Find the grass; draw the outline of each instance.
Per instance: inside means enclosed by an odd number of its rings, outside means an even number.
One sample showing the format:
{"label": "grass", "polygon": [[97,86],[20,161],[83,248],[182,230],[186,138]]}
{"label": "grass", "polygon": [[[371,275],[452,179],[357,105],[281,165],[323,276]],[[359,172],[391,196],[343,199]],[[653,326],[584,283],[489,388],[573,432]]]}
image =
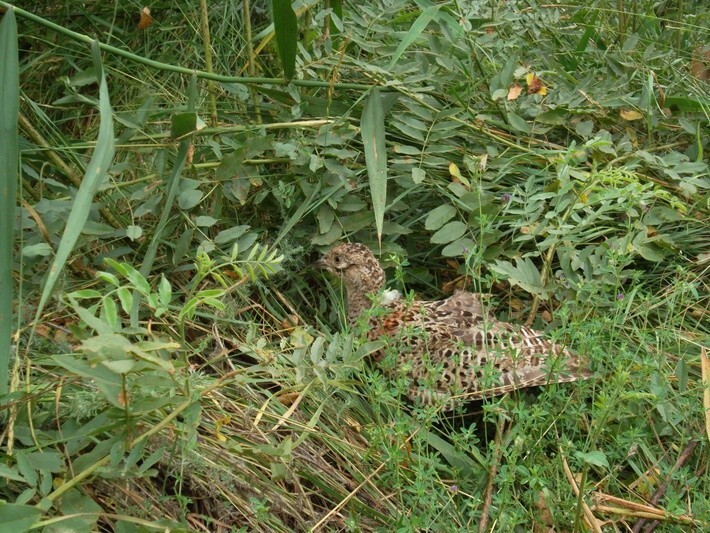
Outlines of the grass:
{"label": "grass", "polygon": [[[59,25],[61,32],[18,11],[21,176],[17,209],[14,255],[6,250],[18,296],[2,302],[18,317],[8,394],[0,398],[0,522],[16,529],[273,531],[468,530],[704,530],[710,522],[707,425],[701,371],[702,351],[708,344],[708,165],[707,7],[701,2],[661,5],[638,1],[625,12],[613,6],[443,2],[438,12],[414,2],[367,2],[330,21],[321,3],[299,8],[295,84],[283,86],[268,10],[228,0],[211,4],[206,20],[198,5],[151,4],[154,23],[136,30],[140,5],[22,3],[23,10]],[[345,326],[341,289],[309,267],[324,249],[343,238],[375,245],[387,269],[391,286],[434,299],[462,286],[481,293],[499,318],[530,323],[589,359],[595,378],[468,403],[449,413],[405,402],[406,382],[367,360],[376,347]],[[116,152],[105,180],[92,161],[109,152],[106,113],[112,111]],[[107,46],[99,59],[87,43],[95,37]],[[244,41],[245,5],[253,37],[252,47]],[[360,135],[362,113],[370,120],[371,140]],[[58,277],[54,292],[45,275],[53,263]],[[100,69],[108,88],[99,106]],[[83,190],[93,174],[98,190]],[[204,54],[209,33],[211,70]]]}

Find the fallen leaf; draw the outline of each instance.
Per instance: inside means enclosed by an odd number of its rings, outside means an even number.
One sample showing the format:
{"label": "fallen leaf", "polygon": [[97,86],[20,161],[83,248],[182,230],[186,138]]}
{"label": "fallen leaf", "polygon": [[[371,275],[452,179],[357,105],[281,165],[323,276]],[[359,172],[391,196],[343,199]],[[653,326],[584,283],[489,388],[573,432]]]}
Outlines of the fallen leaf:
{"label": "fallen leaf", "polygon": [[628,121],[632,121],[639,120],[643,118],[643,114],[635,110],[621,110],[620,113],[621,118]]}
{"label": "fallen leaf", "polygon": [[283,319],[281,323],[282,328],[287,331],[293,330],[299,323],[300,321],[298,316],[294,314],[290,314]]}
{"label": "fallen leaf", "polygon": [[507,100],[510,101],[516,100],[520,95],[522,92],[522,86],[521,86],[516,82],[510,88],[507,96]]}
{"label": "fallen leaf", "polygon": [[48,325],[43,324],[39,324],[35,329],[35,333],[40,336],[47,338],[51,338],[53,337],[52,332],[55,330],[51,329]]}
{"label": "fallen leaf", "polygon": [[547,94],[547,89],[541,79],[536,76],[532,73],[528,73],[526,76],[526,80],[528,87],[528,94],[539,94],[543,96]]}
{"label": "fallen leaf", "polygon": [[299,396],[299,392],[290,392],[286,393],[278,394],[277,398],[280,403],[285,406],[288,407],[294,404],[294,403]]}
{"label": "fallen leaf", "polygon": [[137,28],[141,30],[145,29],[152,25],[153,21],[149,7],[143,7],[140,13],[140,19]]}
{"label": "fallen leaf", "polygon": [[698,47],[693,51],[693,58],[690,65],[690,73],[696,78],[700,80],[710,80],[710,46]]}

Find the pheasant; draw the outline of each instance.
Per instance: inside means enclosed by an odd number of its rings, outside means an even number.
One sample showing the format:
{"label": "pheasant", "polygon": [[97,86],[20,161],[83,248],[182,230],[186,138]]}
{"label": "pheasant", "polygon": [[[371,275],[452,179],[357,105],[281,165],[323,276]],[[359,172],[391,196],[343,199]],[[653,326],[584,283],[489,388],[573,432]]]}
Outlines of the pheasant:
{"label": "pheasant", "polygon": [[[447,299],[435,301],[404,300],[396,291],[381,291],[385,283],[385,273],[372,252],[363,244],[342,243],[331,249],[315,265],[341,278],[346,290],[347,319],[350,325],[355,327],[361,320],[366,320],[368,340],[382,339],[397,351],[395,366],[405,372],[410,383],[408,393],[409,399],[427,404],[438,403],[446,410],[453,408],[461,398],[478,399],[503,394],[520,388],[574,381],[592,376],[584,360],[563,347],[546,340],[541,334],[529,328],[499,321],[484,311],[478,295],[464,291],[458,291]],[[376,361],[382,361],[387,348],[378,350],[373,356]]]}

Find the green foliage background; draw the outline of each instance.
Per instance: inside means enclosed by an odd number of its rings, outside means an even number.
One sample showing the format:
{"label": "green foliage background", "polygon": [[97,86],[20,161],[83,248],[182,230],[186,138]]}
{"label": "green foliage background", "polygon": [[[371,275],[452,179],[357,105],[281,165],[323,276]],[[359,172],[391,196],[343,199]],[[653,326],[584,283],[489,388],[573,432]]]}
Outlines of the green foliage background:
{"label": "green foliage background", "polygon": [[[10,362],[10,393],[2,399],[0,522],[29,527],[132,530],[177,529],[298,531],[322,528],[352,530],[577,530],[592,522],[586,511],[621,531],[643,517],[625,502],[649,502],[665,481],[668,487],[657,503],[664,532],[706,528],[710,518],[704,389],[701,378],[701,347],[708,345],[708,108],[708,9],[703,2],[543,5],[530,1],[492,2],[377,0],[351,5],[333,1],[296,3],[297,31],[286,21],[275,40],[269,4],[227,1],[215,2],[158,2],[150,6],[153,23],[139,30],[137,2],[24,2],[18,8],[21,166],[13,261],[18,347]],[[455,286],[484,293],[499,318],[531,323],[589,358],[597,379],[479,402],[448,415],[402,402],[405,381],[391,378],[366,361],[375,347],[344,327],[340,292],[308,267],[324,249],[342,239],[365,242],[380,253],[394,286],[436,299]],[[106,140],[107,116],[112,118],[114,139]]]}

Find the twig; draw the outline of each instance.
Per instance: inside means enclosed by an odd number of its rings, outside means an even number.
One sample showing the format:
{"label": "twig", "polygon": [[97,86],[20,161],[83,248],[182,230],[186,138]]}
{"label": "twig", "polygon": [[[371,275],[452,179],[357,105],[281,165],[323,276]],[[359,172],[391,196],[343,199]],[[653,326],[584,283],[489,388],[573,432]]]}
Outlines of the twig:
{"label": "twig", "polygon": [[[594,515],[589,507],[584,500],[580,498],[581,505],[585,520],[593,532],[598,533],[603,533]],[[579,498],[581,494],[581,492],[577,484],[573,474],[565,458],[562,448],[560,447],[559,449],[562,462],[565,473],[575,495]]]}
{"label": "twig", "polygon": [[668,515],[661,511],[657,510],[653,512],[642,511],[603,505],[596,505],[594,510],[607,514],[613,514],[632,517],[641,517],[641,520],[652,520],[657,521],[661,520],[682,522],[688,524],[693,524],[696,522],[690,517],[685,515],[677,516]]}
{"label": "twig", "polygon": [[707,353],[707,348],[703,346],[701,349],[700,360],[701,358],[701,372],[703,388],[704,388],[703,403],[705,414],[705,419],[706,431],[709,441],[710,439],[710,359]]}
{"label": "twig", "polygon": [[626,500],[613,496],[597,492],[594,496],[597,501],[618,505],[620,507],[614,507],[600,504],[595,504],[594,509],[604,513],[616,514],[658,520],[674,521],[693,524],[695,522],[692,517],[685,515],[672,515],[666,512],[665,510],[636,502]]}
{"label": "twig", "polygon": [[477,530],[481,533],[485,533],[489,520],[490,509],[492,502],[492,494],[494,485],[494,481],[496,476],[502,453],[503,426],[505,425],[505,421],[502,415],[499,418],[496,430],[496,436],[494,440],[494,450],[487,483],[484,495],[484,501],[481,519]]}
{"label": "twig", "polygon": [[[699,441],[691,441],[685,448],[680,455],[668,475],[666,479],[658,488],[654,493],[650,500],[651,504],[656,505],[664,496],[670,484],[670,480],[673,473],[684,465],[691,456]],[[632,533],[639,533],[647,522],[647,518],[639,518],[634,525],[632,529]],[[651,525],[651,530],[655,529],[655,525]]]}

